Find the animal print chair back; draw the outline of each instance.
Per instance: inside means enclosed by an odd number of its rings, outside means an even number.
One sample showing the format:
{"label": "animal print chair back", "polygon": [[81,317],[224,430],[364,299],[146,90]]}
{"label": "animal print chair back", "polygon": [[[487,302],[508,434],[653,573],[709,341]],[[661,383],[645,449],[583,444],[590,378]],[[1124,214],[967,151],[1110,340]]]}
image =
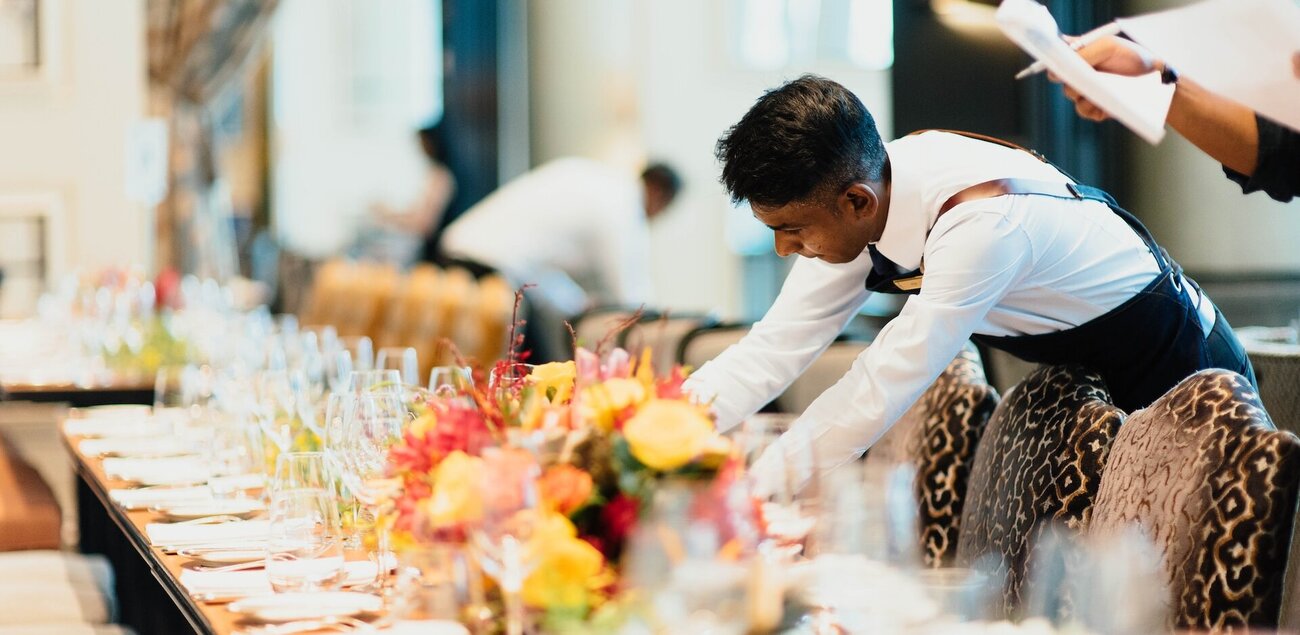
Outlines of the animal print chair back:
{"label": "animal print chair back", "polygon": [[993,415],[974,460],[958,549],[958,563],[968,566],[991,556],[999,560],[1006,577],[1002,600],[1007,614],[1015,614],[1020,606],[1022,589],[1030,568],[1030,554],[1044,528],[1054,525],[1080,531],[1087,524],[1110,449],[1125,414],[1112,403],[1101,376],[1078,367],[1042,366],[1012,388]]}
{"label": "animal print chair back", "polygon": [[908,463],[916,468],[915,488],[919,509],[919,527],[922,560],[928,568],[951,565],[956,553],[956,546],[971,463],[986,424],[998,403],[998,393],[987,383],[978,353],[968,345],[893,427],[871,448],[866,457],[867,469],[885,469],[893,465]]}
{"label": "animal print chair back", "polygon": [[1250,384],[1238,374],[1221,370],[1206,370],[1189,377],[1145,409],[1131,415],[1116,438],[1095,505],[1089,533],[1106,537],[1135,522],[1160,550],[1168,583],[1170,625],[1177,628],[1225,630],[1245,626],[1277,627],[1287,558],[1300,478],[1300,441],[1293,434],[1276,430]]}

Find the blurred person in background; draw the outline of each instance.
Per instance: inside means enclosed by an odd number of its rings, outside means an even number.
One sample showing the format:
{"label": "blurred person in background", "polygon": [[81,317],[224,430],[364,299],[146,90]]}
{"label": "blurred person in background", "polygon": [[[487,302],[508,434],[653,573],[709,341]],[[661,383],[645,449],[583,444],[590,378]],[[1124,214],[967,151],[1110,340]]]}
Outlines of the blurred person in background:
{"label": "blurred person in background", "polygon": [[[1078,53],[1098,71],[1128,76],[1139,76],[1160,71],[1163,82],[1175,84],[1175,93],[1166,118],[1167,124],[1223,166],[1225,175],[1242,187],[1244,194],[1263,191],[1276,200],[1287,202],[1300,193],[1300,133],[1264,117],[1230,98],[1211,92],[1188,77],[1183,77],[1146,49],[1129,40],[1118,37],[1110,37],[1080,48]],[[1104,121],[1110,116],[1069,86],[1064,86],[1065,95],[1073,101],[1080,116],[1095,121]],[[1300,54],[1292,54],[1292,60],[1296,75],[1300,79]]]}
{"label": "blurred person in background", "polygon": [[419,129],[416,133],[422,152],[427,161],[419,196],[405,208],[396,208],[381,202],[372,206],[374,229],[385,236],[363,236],[361,240],[365,253],[373,250],[363,245],[373,242],[381,242],[374,249],[392,253],[378,254],[382,260],[396,260],[405,265],[415,259],[427,262],[441,263],[441,255],[436,249],[449,222],[448,213],[453,209],[457,192],[456,179],[451,169],[447,142],[440,123]]}
{"label": "blurred person in background", "polygon": [[530,361],[543,362],[566,357],[568,333],[563,321],[589,308],[605,305],[638,306],[650,301],[652,294],[648,221],[659,216],[670,204],[682,185],[676,171],[664,164],[649,165],[639,178],[599,162],[581,158],[565,158],[548,162],[511,181],[468,210],[446,229],[440,248],[452,264],[459,263],[478,276],[490,271],[500,272],[516,285],[535,285],[526,291],[530,314],[525,329],[526,347],[533,352]]}

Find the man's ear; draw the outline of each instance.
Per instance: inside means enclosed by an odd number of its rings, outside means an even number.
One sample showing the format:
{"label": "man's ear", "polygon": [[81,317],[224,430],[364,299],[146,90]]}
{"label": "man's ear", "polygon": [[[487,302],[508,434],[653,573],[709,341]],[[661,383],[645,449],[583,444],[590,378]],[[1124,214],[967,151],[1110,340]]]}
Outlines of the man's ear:
{"label": "man's ear", "polygon": [[880,200],[876,192],[868,185],[864,183],[853,183],[844,190],[837,202],[839,211],[844,214],[860,219],[873,217],[879,208]]}

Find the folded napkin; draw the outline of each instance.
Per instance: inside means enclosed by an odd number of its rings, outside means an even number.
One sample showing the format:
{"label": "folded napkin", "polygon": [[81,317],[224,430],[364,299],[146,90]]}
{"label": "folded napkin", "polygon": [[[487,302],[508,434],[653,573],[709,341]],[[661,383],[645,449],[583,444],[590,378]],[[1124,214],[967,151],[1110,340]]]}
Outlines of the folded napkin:
{"label": "folded napkin", "polygon": [[105,458],[102,463],[103,469],[109,478],[121,480],[134,481],[148,485],[185,484],[205,483],[210,475],[202,461],[196,456],[183,457],[149,458]]}
{"label": "folded napkin", "polygon": [[[249,595],[268,594],[273,593],[265,569],[233,571],[198,571],[184,568],[180,576],[180,582],[190,594]],[[346,574],[343,586],[353,586],[370,582],[375,578],[377,571],[376,563],[368,560],[349,561],[345,565]]]}
{"label": "folded napkin", "polygon": [[469,635],[469,630],[463,625],[457,622],[445,620],[400,620],[378,631],[382,633],[393,635]]}
{"label": "folded napkin", "polygon": [[82,440],[77,447],[81,454],[88,457],[111,456],[130,458],[171,457],[189,452],[191,446],[179,439],[172,437],[149,437],[137,438],[128,437],[124,438],[93,438]]}
{"label": "folded napkin", "polygon": [[74,436],[105,438],[121,438],[162,437],[172,434],[173,430],[172,426],[158,422],[150,418],[130,418],[118,416],[96,416],[87,418],[69,419],[64,424],[65,433]]}
{"label": "folded napkin", "polygon": [[168,546],[181,547],[201,545],[216,545],[254,543],[264,543],[268,537],[270,525],[267,520],[250,520],[213,524],[149,523],[146,527],[146,533],[152,546]]}
{"label": "folded napkin", "polygon": [[209,501],[213,499],[212,490],[206,486],[193,486],[191,487],[162,487],[110,489],[109,494],[110,498],[119,505],[128,510],[145,509],[156,506],[165,506],[177,504]]}

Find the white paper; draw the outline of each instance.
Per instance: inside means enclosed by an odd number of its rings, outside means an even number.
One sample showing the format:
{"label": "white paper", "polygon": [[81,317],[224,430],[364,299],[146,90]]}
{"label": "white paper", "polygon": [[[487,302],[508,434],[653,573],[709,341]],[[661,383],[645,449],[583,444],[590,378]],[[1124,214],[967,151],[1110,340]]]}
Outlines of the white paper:
{"label": "white paper", "polygon": [[1150,143],[1157,144],[1165,134],[1164,122],[1173,96],[1174,86],[1161,84],[1158,73],[1140,77],[1126,77],[1096,71],[1063,40],[1054,19],[1044,6],[1032,0],[1004,0],[995,15],[999,26],[1008,37],[1036,60],[1043,62],[1048,70],[1104,111]]}
{"label": "white paper", "polygon": [[1191,6],[1118,21],[1127,35],[1148,49],[1182,75],[1192,78],[1211,91],[1239,102],[1272,119],[1300,131],[1300,81],[1296,78],[1292,57],[1300,48],[1300,8],[1291,0],[1208,0]]}
{"label": "white paper", "polygon": [[175,523],[150,523],[146,525],[146,533],[152,546],[180,546],[204,544],[220,544],[224,543],[235,544],[264,541],[268,538],[270,529],[269,520],[250,520],[211,524],[188,525]]}
{"label": "white paper", "polygon": [[210,501],[214,499],[211,489],[206,486],[195,486],[193,487],[169,487],[114,489],[109,489],[109,496],[117,503],[128,510],[143,509],[153,506]]}
{"label": "white paper", "polygon": [[[210,593],[268,594],[273,592],[264,569],[233,571],[199,571],[183,569],[180,576],[180,582],[191,594]],[[343,586],[353,586],[370,582],[375,578],[377,571],[376,563],[368,560],[347,562],[344,567],[345,575]]]}

